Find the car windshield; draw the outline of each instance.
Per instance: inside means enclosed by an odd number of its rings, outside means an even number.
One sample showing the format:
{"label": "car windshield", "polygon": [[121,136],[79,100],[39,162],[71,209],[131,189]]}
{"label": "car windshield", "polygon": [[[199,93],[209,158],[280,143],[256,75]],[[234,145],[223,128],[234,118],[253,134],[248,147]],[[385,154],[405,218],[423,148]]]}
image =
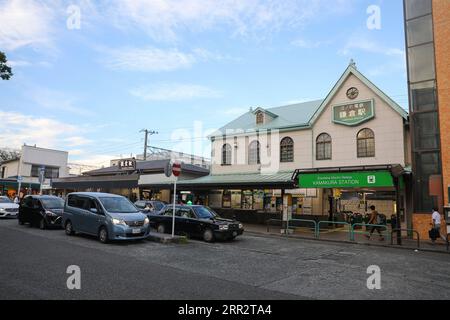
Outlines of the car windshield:
{"label": "car windshield", "polygon": [[153,202],[153,205],[156,211],[159,211],[165,206],[164,203],[160,202]]}
{"label": "car windshield", "polygon": [[53,198],[49,199],[41,199],[42,204],[45,208],[52,209],[63,209],[64,207],[64,202],[62,199],[58,198]]}
{"label": "car windshield", "polygon": [[101,197],[99,198],[106,211],[113,213],[134,213],[139,212],[136,208],[130,201],[125,198],[121,197]]}
{"label": "car windshield", "polygon": [[202,207],[194,207],[194,210],[199,219],[209,219],[213,218],[218,217],[217,213],[216,213],[212,210],[210,208],[201,206]]}
{"label": "car windshield", "polygon": [[9,198],[5,197],[0,197],[0,203],[12,203],[12,202]]}

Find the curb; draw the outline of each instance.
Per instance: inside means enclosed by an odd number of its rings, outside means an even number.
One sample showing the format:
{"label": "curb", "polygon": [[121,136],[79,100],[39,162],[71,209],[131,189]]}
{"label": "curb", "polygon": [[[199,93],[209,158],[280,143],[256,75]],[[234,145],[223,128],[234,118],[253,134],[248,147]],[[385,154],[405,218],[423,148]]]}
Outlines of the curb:
{"label": "curb", "polygon": [[182,236],[177,236],[177,235],[172,238],[172,236],[167,234],[151,233],[150,233],[146,240],[160,243],[165,244],[172,244],[170,243],[179,244],[186,244],[188,243],[188,239],[186,237]]}
{"label": "curb", "polygon": [[274,234],[269,234],[261,232],[255,231],[245,231],[246,234],[263,237],[267,237],[287,239],[302,240],[306,240],[322,242],[326,242],[340,244],[364,245],[365,246],[381,247],[388,248],[404,250],[416,250],[424,252],[438,253],[443,254],[450,254],[450,251],[435,250],[423,248],[411,247],[398,246],[392,245],[394,246],[380,244],[364,243],[355,242],[342,240],[321,239],[313,238],[298,236],[290,236]]}

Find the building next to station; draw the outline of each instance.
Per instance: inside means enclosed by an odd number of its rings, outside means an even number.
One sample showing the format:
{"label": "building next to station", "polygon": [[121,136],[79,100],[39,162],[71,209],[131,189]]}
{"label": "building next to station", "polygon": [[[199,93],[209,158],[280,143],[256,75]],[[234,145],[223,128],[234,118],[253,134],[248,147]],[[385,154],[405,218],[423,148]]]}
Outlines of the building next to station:
{"label": "building next to station", "polygon": [[[433,205],[437,207],[443,212],[443,206],[450,203],[450,97],[450,1],[434,0],[404,0],[404,9],[407,55],[411,137],[413,180],[412,184],[413,198],[413,206],[412,223],[413,227],[418,230],[421,236],[427,238],[431,220],[430,216]],[[444,223],[441,223],[442,234],[447,234]]]}
{"label": "building next to station", "polygon": [[340,212],[368,213],[370,205],[374,204],[380,212],[389,217],[400,210],[403,223],[411,219],[404,209],[409,201],[407,188],[410,171],[409,129],[407,112],[364,76],[352,61],[325,99],[280,107],[253,109],[228,124],[210,136],[212,149],[212,162],[210,175],[193,180],[180,181],[177,188],[207,198],[207,203],[224,215],[231,214],[244,221],[263,222],[274,214],[282,214],[321,217],[326,220],[333,219]]}
{"label": "building next to station", "polygon": [[[51,183],[53,179],[61,178],[69,176],[68,161],[68,152],[64,151],[41,148],[34,146],[23,145],[18,157],[0,163],[0,193],[8,196],[13,197],[17,194],[19,186],[19,180],[21,187],[21,196],[39,192],[42,187],[45,191],[51,189]],[[41,169],[44,174],[41,187],[41,182],[39,176]]]}

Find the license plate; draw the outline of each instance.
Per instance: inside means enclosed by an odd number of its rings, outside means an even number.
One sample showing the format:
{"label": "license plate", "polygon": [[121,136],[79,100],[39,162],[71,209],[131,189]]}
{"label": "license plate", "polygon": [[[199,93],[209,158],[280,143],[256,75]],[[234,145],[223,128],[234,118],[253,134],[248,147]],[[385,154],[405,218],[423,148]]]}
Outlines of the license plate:
{"label": "license plate", "polygon": [[141,233],[141,230],[139,229],[132,229],[132,234],[137,234]]}

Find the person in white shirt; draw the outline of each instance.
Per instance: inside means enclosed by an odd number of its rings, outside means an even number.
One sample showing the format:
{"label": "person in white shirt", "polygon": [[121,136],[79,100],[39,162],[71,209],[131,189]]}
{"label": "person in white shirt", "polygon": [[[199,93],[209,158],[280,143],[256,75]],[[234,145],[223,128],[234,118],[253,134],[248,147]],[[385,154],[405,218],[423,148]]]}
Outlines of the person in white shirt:
{"label": "person in white shirt", "polygon": [[[441,222],[441,217],[436,207],[433,208],[432,219],[432,228],[436,230],[437,231],[436,234],[438,234],[441,238],[445,240],[445,238],[440,234]],[[432,239],[433,244],[434,243],[436,239]]]}

